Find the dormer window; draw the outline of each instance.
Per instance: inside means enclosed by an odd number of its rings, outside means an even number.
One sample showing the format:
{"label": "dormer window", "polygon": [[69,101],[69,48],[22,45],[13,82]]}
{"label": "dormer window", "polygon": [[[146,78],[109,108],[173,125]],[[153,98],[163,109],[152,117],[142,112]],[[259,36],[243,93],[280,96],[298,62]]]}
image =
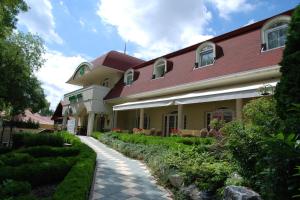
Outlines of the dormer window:
{"label": "dormer window", "polygon": [[211,65],[214,63],[216,55],[215,44],[210,42],[206,42],[202,44],[201,44],[196,51],[196,59],[195,68],[198,68],[206,66]]}
{"label": "dormer window", "polygon": [[126,73],[125,71],[124,80],[125,85],[131,85],[133,83],[134,77],[134,73],[133,69],[128,70]]}
{"label": "dormer window", "polygon": [[102,86],[107,87],[109,87],[109,79],[107,78],[103,80],[102,85]]}
{"label": "dormer window", "polygon": [[288,24],[290,20],[290,16],[280,16],[271,20],[264,25],[262,29],[262,50],[269,50],[285,46],[285,45],[287,38]]}
{"label": "dormer window", "polygon": [[154,68],[153,72],[152,79],[161,78],[159,77],[164,77],[164,76],[167,71],[167,63],[166,59],[160,58],[162,59],[158,59],[154,64]]}

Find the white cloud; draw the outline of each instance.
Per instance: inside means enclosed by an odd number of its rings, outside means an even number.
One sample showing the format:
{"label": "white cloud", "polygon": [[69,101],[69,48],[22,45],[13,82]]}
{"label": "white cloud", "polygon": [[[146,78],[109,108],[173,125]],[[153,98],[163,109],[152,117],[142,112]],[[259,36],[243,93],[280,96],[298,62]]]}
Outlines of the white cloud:
{"label": "white cloud", "polygon": [[85,26],[85,23],[81,17],[79,20],[79,22],[82,28],[83,27]]}
{"label": "white cloud", "polygon": [[36,72],[38,79],[42,82],[42,86],[47,96],[47,100],[51,103],[51,108],[54,109],[59,101],[62,99],[64,94],[72,91],[79,88],[78,86],[75,86],[65,83],[72,75],[77,66],[82,62],[87,60],[80,55],[72,56],[66,56],[59,52],[55,51],[50,51],[48,50],[44,56],[46,60],[44,66],[40,70]]}
{"label": "white cloud", "polygon": [[247,0],[207,0],[210,2],[218,9],[219,13],[219,14],[222,18],[229,19],[229,15],[233,13],[240,12],[245,12],[254,9],[255,6],[254,5],[247,2]]}
{"label": "white cloud", "polygon": [[256,22],[254,19],[250,19],[250,20],[247,22],[248,23],[243,26],[247,26]]}
{"label": "white cloud", "polygon": [[96,28],[94,26],[91,30],[92,32],[97,33],[98,32]]}
{"label": "white cloud", "polygon": [[54,42],[60,44],[64,43],[63,42],[62,38],[59,36],[55,30],[55,23],[54,18],[52,12],[52,6],[50,0],[26,0],[26,3],[29,5],[30,9],[28,12],[22,13],[18,16],[19,21],[17,22],[21,25],[23,25],[27,27],[27,28],[30,32],[39,34],[42,38],[48,42]]}
{"label": "white cloud", "polygon": [[118,33],[124,41],[128,41],[138,45],[138,49],[135,53],[135,56],[146,58],[152,58],[181,48],[188,45],[202,41],[211,37],[211,35],[205,34],[205,29],[208,23],[212,18],[211,14],[207,9],[203,1],[195,0],[181,1],[183,0],[163,0],[165,1],[156,0],[148,1],[147,4],[138,0],[124,0],[120,1],[116,0],[99,0],[97,13],[106,25],[115,27]]}

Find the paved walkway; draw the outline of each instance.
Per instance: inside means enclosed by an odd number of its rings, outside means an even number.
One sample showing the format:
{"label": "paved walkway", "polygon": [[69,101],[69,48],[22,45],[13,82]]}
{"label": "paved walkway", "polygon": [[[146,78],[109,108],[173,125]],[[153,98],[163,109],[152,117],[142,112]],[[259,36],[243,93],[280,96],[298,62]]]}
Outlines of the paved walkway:
{"label": "paved walkway", "polygon": [[80,136],[81,140],[95,150],[97,154],[97,162],[96,169],[93,186],[90,197],[90,200],[106,199],[109,200],[140,200],[164,200],[171,199],[169,193],[163,188],[157,185],[155,179],[151,175],[149,171],[145,165],[139,161],[131,159],[126,157],[120,153],[110,148],[93,138],[89,137]]}

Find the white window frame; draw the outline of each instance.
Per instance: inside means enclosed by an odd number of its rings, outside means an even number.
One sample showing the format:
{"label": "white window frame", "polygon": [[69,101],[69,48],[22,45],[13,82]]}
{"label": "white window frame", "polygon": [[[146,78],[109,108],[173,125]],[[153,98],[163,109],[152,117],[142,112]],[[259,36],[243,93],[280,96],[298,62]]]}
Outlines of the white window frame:
{"label": "white window frame", "polygon": [[[125,85],[131,85],[134,81],[134,70],[132,69],[130,69],[126,71],[124,75],[124,81]],[[128,83],[128,77],[131,72],[132,74],[132,79],[131,83]]]}
{"label": "white window frame", "polygon": [[[151,79],[156,79],[163,78],[167,71],[167,60],[164,58],[159,58],[161,59],[156,60],[153,66],[153,72],[152,76],[153,76],[155,77]],[[163,67],[164,69],[164,74],[162,76],[158,77],[156,76],[157,74],[157,68],[159,67]]]}
{"label": "white window frame", "polygon": [[[276,47],[271,49],[269,48],[268,39],[268,34],[271,32],[284,28],[286,28],[291,19],[291,17],[286,15],[281,15],[283,16],[279,16],[270,20],[265,23],[261,30],[261,38],[262,44],[266,44],[265,49],[261,49],[262,52],[284,47],[286,45]],[[284,22],[287,24],[280,25],[276,27],[270,28],[275,24],[280,22]]]}
{"label": "white window frame", "polygon": [[[212,42],[205,42],[200,45],[199,46],[196,51],[196,60],[197,66],[194,67],[194,69],[197,69],[209,66],[214,64],[216,59],[216,47],[214,43]],[[203,65],[202,67],[201,62],[201,54],[202,54],[208,51],[211,51],[211,49],[207,50],[202,50],[204,49],[208,47],[210,47],[208,46],[212,47],[213,58],[213,62],[211,64]]]}

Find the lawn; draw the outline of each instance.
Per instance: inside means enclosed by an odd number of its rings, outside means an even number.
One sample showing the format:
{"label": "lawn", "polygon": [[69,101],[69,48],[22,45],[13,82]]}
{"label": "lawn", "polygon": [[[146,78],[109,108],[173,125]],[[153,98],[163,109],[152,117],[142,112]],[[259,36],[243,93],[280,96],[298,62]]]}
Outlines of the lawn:
{"label": "lawn", "polygon": [[[2,149],[0,156],[0,193],[1,199],[11,199],[15,200],[20,199],[62,199],[66,200],[70,199],[77,200],[81,200],[88,199],[89,192],[93,177],[96,155],[94,151],[84,144],[76,137],[67,133],[61,132],[52,134],[28,134],[30,133],[15,134],[13,138],[14,143],[12,149]],[[64,143],[68,143],[71,145],[65,146]]]}

